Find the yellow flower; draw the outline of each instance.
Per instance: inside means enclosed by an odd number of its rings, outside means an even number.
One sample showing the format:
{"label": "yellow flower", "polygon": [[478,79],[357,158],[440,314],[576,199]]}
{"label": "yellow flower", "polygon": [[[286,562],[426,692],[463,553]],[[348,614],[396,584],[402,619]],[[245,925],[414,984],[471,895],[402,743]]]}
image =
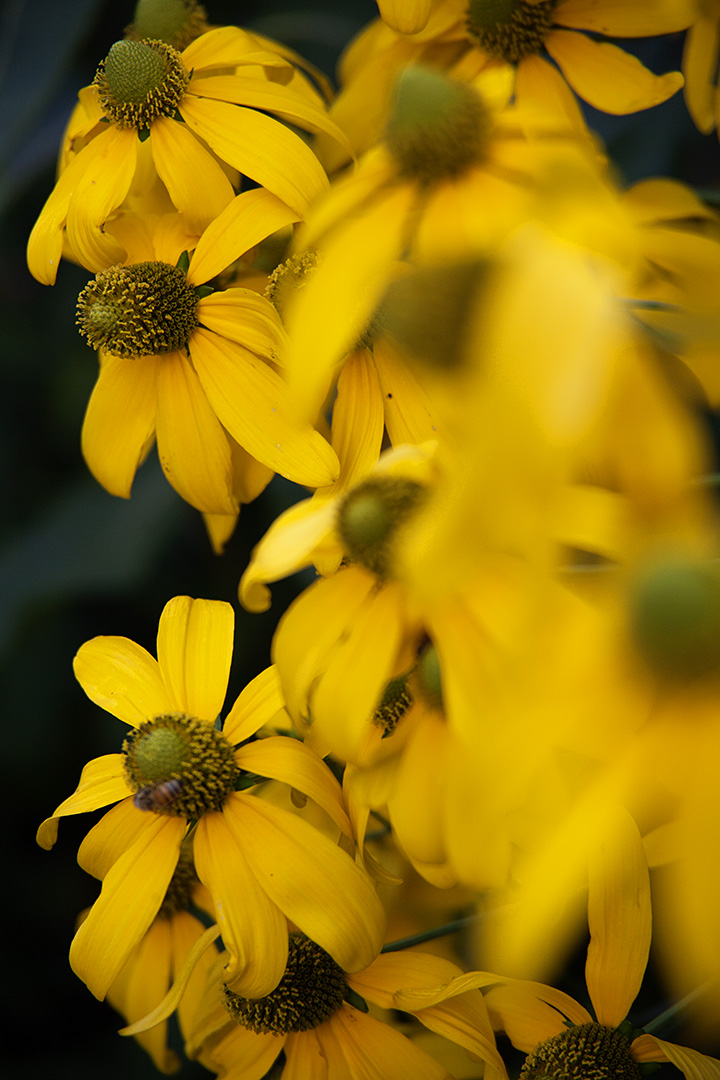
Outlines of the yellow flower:
{"label": "yellow flower", "polygon": [[[421,952],[397,952],[379,956],[365,969],[349,975],[312,941],[293,934],[287,970],[275,992],[260,1000],[248,1000],[231,992],[221,983],[210,984],[204,1010],[199,1010],[196,1029],[188,1041],[188,1053],[225,1079],[248,1080],[264,1074],[284,1049],[287,1060],[280,1076],[317,1080],[342,1076],[353,1080],[450,1080],[450,1075],[439,1063],[384,1021],[368,1013],[365,1000],[385,1011],[393,1008],[393,995],[399,987],[424,988],[440,979],[447,980],[461,972],[452,962]],[[484,1062],[486,1080],[506,1080],[507,1074],[497,1051],[482,995],[470,993],[415,1012],[422,1024],[456,1043]]]}
{"label": "yellow flower", "polygon": [[[615,45],[595,39],[596,34],[617,38],[649,36],[683,30],[696,18],[695,0],[635,0],[631,3],[618,3],[613,0],[428,0],[397,0],[380,5],[382,19],[366,28],[345,51],[340,67],[341,91],[331,109],[331,115],[348,134],[356,154],[366,151],[378,141],[389,111],[394,77],[408,63],[423,63],[442,70],[461,81],[473,81],[480,71],[510,80],[510,89],[520,107],[534,106],[582,131],[586,125],[574,94],[602,111],[614,114],[630,113],[660,104],[683,87],[683,77],[678,71],[656,76],[634,56]],[[342,148],[321,135],[317,149],[330,172],[348,159]]]}
{"label": "yellow flower", "polygon": [[514,1045],[528,1055],[521,1071],[522,1080],[561,1080],[569,1075],[609,1080],[620,1076],[632,1080],[640,1076],[638,1063],[671,1061],[688,1080],[716,1080],[720,1075],[720,1061],[688,1048],[670,1043],[623,1023],[641,987],[650,947],[652,921],[648,867],[638,829],[628,812],[618,807],[612,814],[603,841],[589,852],[588,885],[588,919],[590,935],[586,966],[586,981],[595,1016],[567,995],[545,985],[486,972],[470,973],[444,985],[436,994],[420,991],[399,991],[394,999],[398,1008],[425,1008],[453,993],[465,993],[471,988],[482,987],[494,1029],[505,1031]]}
{"label": "yellow flower", "polygon": [[194,822],[194,857],[198,876],[210,891],[223,940],[232,957],[225,978],[236,991],[254,997],[269,993],[280,980],[287,961],[287,917],[321,944],[347,970],[360,970],[379,952],[385,916],[369,878],[341,848],[302,819],[255,796],[251,788],[266,777],[290,784],[316,801],[348,838],[353,837],[337,783],[322,761],[295,739],[276,737],[248,742],[283,706],[274,669],[262,673],[241,693],[220,730],[214,725],[226,693],[232,651],[233,611],[227,603],[178,597],[166,604],[158,630],[158,660],[127,638],[99,637],[81,646],[75,661],[75,673],[90,698],[132,727],[120,752],[95,759],[84,768],[78,789],[39,827],[38,841],[45,849],[54,846],[60,817],[117,803],[86,836],[78,856],[84,868],[103,880],[102,892],[71,944],[71,965],[98,998],[103,998],[160,910],[190,823]]}
{"label": "yellow flower", "polygon": [[177,210],[198,230],[208,226],[226,207],[236,193],[226,171],[237,170],[272,192],[300,216],[327,187],[326,175],[310,147],[288,127],[265,114],[272,113],[296,125],[345,139],[325,112],[321,99],[305,88],[299,93],[290,85],[294,69],[286,59],[237,27],[222,27],[203,34],[180,53],[161,41],[119,41],[112,47],[92,86],[81,91],[80,103],[66,137],[70,146],[82,146],[61,174],[30,236],[27,262],[35,278],[49,285],[55,281],[66,228],[68,246],[78,260],[90,265],[95,249],[105,250],[109,262],[117,261],[117,244],[104,235],[104,225],[128,194],[136,172],[141,137],[149,139],[155,169]]}
{"label": "yellow flower", "polygon": [[[190,909],[200,910],[211,916],[213,909],[212,899],[207,889],[200,883],[194,870],[191,844],[187,841],[181,848],[179,861],[159,912],[146,934],[132,953],[108,991],[107,1000],[130,1024],[140,1020],[164,998],[172,981],[178,976],[189,953],[205,930],[205,926]],[[213,952],[203,952],[194,968],[179,1006],[178,1016],[181,1032],[189,1032],[188,1023],[194,1015],[213,963]],[[181,1066],[180,1060],[168,1046],[168,1023],[164,1022],[137,1036],[139,1044],[150,1054],[156,1067],[163,1073],[175,1073]]]}
{"label": "yellow flower", "polygon": [[239,255],[297,216],[272,194],[260,188],[237,196],[199,239],[186,272],[176,265],[183,241],[159,227],[152,235],[133,238],[133,262],[101,271],[79,296],[78,322],[89,343],[99,348],[100,374],[88,405],[82,432],[83,455],[97,480],[112,494],[128,498],[136,470],[157,438],[159,458],[169,482],[191,504],[207,514],[236,516],[239,502],[254,498],[275,472],[314,487],[332,482],[338,468],[334,451],[310,425],[298,417],[287,386],[270,362],[282,360],[285,335],[273,305],[251,290],[235,288],[213,290],[203,284],[217,276]]}

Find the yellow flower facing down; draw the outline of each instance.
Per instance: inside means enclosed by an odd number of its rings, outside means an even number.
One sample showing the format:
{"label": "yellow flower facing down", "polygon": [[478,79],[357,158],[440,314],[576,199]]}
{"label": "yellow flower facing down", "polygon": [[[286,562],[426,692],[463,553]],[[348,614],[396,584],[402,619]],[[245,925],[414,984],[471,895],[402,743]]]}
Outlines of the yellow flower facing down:
{"label": "yellow flower facing down", "polygon": [[[447,1070],[388,1023],[367,1013],[366,1001],[382,1009],[393,1009],[393,995],[400,986],[426,988],[439,978],[447,980],[461,973],[452,962],[422,952],[392,953],[380,956],[363,970],[349,975],[312,941],[299,935],[291,936],[288,967],[277,989],[266,998],[249,1000],[232,993],[218,980],[210,981],[204,1006],[198,1010],[195,1029],[188,1042],[187,1051],[225,1080],[252,1080],[265,1074],[283,1049],[287,1060],[279,1076],[321,1080],[343,1077],[353,1080],[452,1080]],[[455,1042],[484,1063],[486,1080],[506,1080],[507,1075],[495,1043],[482,995],[472,992],[445,1002],[441,1000],[415,1014],[425,1027]]]}
{"label": "yellow flower facing down", "polygon": [[287,918],[317,941],[348,971],[365,967],[380,950],[385,916],[370,879],[348,854],[306,821],[259,798],[251,790],[262,778],[281,780],[314,799],[352,844],[352,829],[344,809],[339,785],[322,761],[294,738],[276,737],[247,742],[283,707],[275,669],[269,668],[246,687],[219,730],[216,724],[226,693],[232,651],[233,611],[227,603],[178,597],[166,604],[158,628],[158,661],[128,638],[98,637],[82,646],[75,660],[75,674],[89,697],[131,727],[120,753],[102,756],[86,765],[77,790],[39,827],[38,842],[46,849],[54,846],[60,817],[117,803],[86,836],[78,856],[83,867],[103,880],[102,892],[72,942],[70,964],[97,997],[103,998],[159,912],[190,824],[195,823],[193,846],[197,874],[212,896],[216,918],[231,958],[225,977],[235,991],[252,997],[267,994],[278,984],[287,963]]}
{"label": "yellow flower facing down", "polygon": [[94,476],[110,493],[127,498],[137,469],[156,439],[161,463],[169,482],[188,502],[207,514],[236,516],[240,502],[254,498],[275,472],[312,487],[331,483],[339,468],[334,451],[307,421],[300,420],[285,382],[271,364],[282,359],[286,337],[273,305],[253,291],[241,288],[213,289],[207,285],[243,252],[297,217],[270,192],[258,189],[237,196],[199,239],[186,271],[177,265],[179,240],[159,227],[151,237],[137,236],[132,253],[138,261],[102,270],[80,295],[77,322],[90,344],[99,348],[100,374],[87,408],[82,435],[83,454]]}
{"label": "yellow flower facing down", "polygon": [[293,65],[239,28],[224,26],[201,35],[181,53],[161,41],[117,41],[99,69],[94,84],[81,92],[81,104],[66,135],[69,146],[84,144],[61,174],[32,232],[28,246],[28,264],[33,275],[44,284],[54,283],[66,230],[68,243],[77,260],[92,265],[100,251],[110,263],[118,259],[117,243],[104,234],[104,224],[125,199],[136,172],[140,136],[149,140],[155,168],[175,207],[196,228],[203,229],[219,215],[236,194],[226,171],[236,170],[272,192],[300,216],[327,187],[326,175],[312,150],[298,135],[266,113],[312,131],[322,130],[343,142],[344,136],[326,114],[322,100],[304,87],[300,94],[292,88]]}
{"label": "yellow flower facing down", "polygon": [[521,1071],[521,1080],[560,1080],[591,1077],[595,1080],[640,1080],[639,1064],[647,1062],[672,1062],[688,1080],[716,1080],[720,1075],[720,1061],[683,1046],[679,1046],[635,1029],[625,1020],[642,984],[650,946],[652,922],[648,866],[638,828],[626,810],[616,807],[603,840],[589,852],[588,879],[588,919],[590,935],[585,974],[595,1016],[564,993],[538,983],[485,972],[468,973],[439,988],[437,993],[398,991],[394,1000],[399,1008],[423,1008],[446,999],[448,994],[482,986],[494,1029],[504,1031],[516,1047],[528,1055]]}

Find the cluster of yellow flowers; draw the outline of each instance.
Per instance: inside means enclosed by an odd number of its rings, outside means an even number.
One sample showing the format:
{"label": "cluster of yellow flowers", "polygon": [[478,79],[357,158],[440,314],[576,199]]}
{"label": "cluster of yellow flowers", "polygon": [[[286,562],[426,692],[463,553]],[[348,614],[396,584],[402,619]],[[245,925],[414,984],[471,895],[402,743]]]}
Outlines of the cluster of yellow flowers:
{"label": "cluster of yellow flowers", "polygon": [[[703,132],[714,127],[720,3],[710,0],[378,0],[379,16],[345,51],[335,101],[323,76],[282,45],[232,26],[212,27],[196,0],[139,0],[135,20],[80,94],[62,145],[58,180],[29,238],[31,273],[50,286],[64,257],[96,274],[78,297],[77,324],[100,361],[81,436],[87,467],[110,493],[129,498],[136,471],[155,443],[167,481],[203,515],[212,548],[221,553],[241,511],[278,473],[314,492],[277,518],[240,574],[239,601],[252,612],[269,608],[271,583],[311,565],[319,576],[281,616],[268,666],[223,714],[233,652],[234,613],[228,601],[174,597],[160,615],[156,658],[128,638],[99,636],[79,648],[74,673],[89,698],[127,725],[119,750],[87,763],[77,789],[39,828],[38,843],[53,847],[60,817],[112,806],[82,841],[78,862],[103,885],[72,940],[70,964],[94,995],[115,1005],[162,1072],[179,1068],[167,1021],[176,1008],[186,1054],[230,1080],[435,1080],[509,1077],[497,1032],[525,1054],[523,1080],[640,1080],[647,1063],[670,1062],[690,1080],[719,1080],[720,1062],[626,1021],[643,981],[651,940],[651,885],[656,904],[654,944],[675,995],[693,990],[706,1020],[720,1007],[720,537],[713,444],[703,416],[720,402],[720,216],[694,192],[671,178],[650,178],[623,190],[577,99],[616,115],[652,108],[685,87],[688,109]],[[657,75],[605,37],[633,38],[686,31],[685,71]],[[560,966],[586,916],[590,934],[586,973],[592,1011],[541,981]],[[471,927],[464,955],[415,947],[459,925]]]}

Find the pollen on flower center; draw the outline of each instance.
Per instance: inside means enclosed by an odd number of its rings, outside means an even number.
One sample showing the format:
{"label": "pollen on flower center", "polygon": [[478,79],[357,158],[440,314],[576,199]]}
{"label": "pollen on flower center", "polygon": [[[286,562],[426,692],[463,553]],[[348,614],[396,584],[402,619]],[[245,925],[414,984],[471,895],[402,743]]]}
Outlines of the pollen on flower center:
{"label": "pollen on flower center", "polygon": [[451,80],[438,72],[418,66],[405,68],[398,80],[393,109],[385,133],[385,141],[401,175],[427,185],[453,178],[479,162],[485,155],[491,128],[490,112],[481,96],[471,87]]}
{"label": "pollen on flower center", "polygon": [[340,537],[350,561],[359,563],[380,577],[387,577],[391,569],[391,541],[398,528],[406,522],[425,499],[427,492],[423,485],[405,478],[384,476],[371,478],[358,485],[346,496],[339,509],[337,526]]}
{"label": "pollen on flower center", "polygon": [[616,1029],[591,1022],[571,1027],[557,1035],[540,1043],[526,1058],[520,1074],[521,1080],[640,1080],[640,1073],[637,1064],[630,1054],[630,1041]]}
{"label": "pollen on flower center", "polygon": [[372,722],[383,730],[383,739],[393,734],[398,724],[412,704],[413,698],[404,676],[399,676],[389,681],[386,685],[380,702],[372,717]]}
{"label": "pollen on flower center", "polygon": [[240,772],[235,762],[233,746],[209,722],[180,713],[158,716],[144,723],[124,740],[122,749],[125,756],[125,771],[129,784],[135,791],[134,803],[139,809],[194,820],[206,813],[221,810],[229,794],[233,791]]}
{"label": "pollen on flower center", "polygon": [[514,63],[529,55],[537,54],[543,50],[545,38],[553,23],[553,13],[557,0],[542,0],[538,3],[528,3],[523,0],[470,0],[467,12],[467,34],[474,43],[491,56]]}
{"label": "pollen on flower center", "polygon": [[146,262],[123,266],[116,266],[100,272],[78,295],[76,323],[93,348],[104,347],[110,354],[126,358],[161,354],[186,349],[193,331],[197,325],[197,309],[198,297],[181,268],[158,262]]}
{"label": "pollen on flower center", "polygon": [[272,993],[263,998],[247,999],[233,993],[225,986],[223,990],[225,1008],[240,1025],[257,1033],[280,1035],[311,1030],[328,1020],[342,1005],[348,987],[344,973],[337,963],[316,943],[297,934],[291,934],[289,941],[289,952],[286,970],[280,983]]}
{"label": "pollen on flower center", "polygon": [[119,40],[111,48],[105,60],[99,65],[94,81],[102,107],[107,117],[121,127],[145,130],[160,116],[173,116],[185,94],[190,78],[179,52],[163,40]]}
{"label": "pollen on flower center", "polygon": [[319,259],[317,252],[309,251],[294,254],[274,269],[268,280],[264,295],[267,300],[272,303],[282,318],[285,314],[288,302],[293,295],[305,287],[309,278],[318,265]]}

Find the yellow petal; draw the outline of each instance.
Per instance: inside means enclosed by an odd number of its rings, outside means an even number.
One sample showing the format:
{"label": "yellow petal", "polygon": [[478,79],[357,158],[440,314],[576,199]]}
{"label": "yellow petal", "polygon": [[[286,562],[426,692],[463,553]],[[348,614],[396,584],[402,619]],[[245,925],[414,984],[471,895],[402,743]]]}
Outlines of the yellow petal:
{"label": "yellow petal", "polygon": [[451,1080],[450,1075],[444,1067],[392,1027],[369,1015],[344,1005],[331,1017],[329,1022],[316,1029],[318,1040],[328,1059],[328,1077],[371,1077],[375,1080]]}
{"label": "yellow petal", "polygon": [[328,952],[347,971],[355,971],[367,966],[379,952],[385,928],[385,915],[371,880],[344,851],[304,820],[257,798],[238,794],[226,804],[230,826],[244,847],[251,869],[272,900],[304,933]]}
{"label": "yellow petal", "polygon": [[37,843],[46,850],[50,850],[56,841],[58,832],[58,819],[63,816],[94,810],[128,796],[131,792],[125,776],[124,763],[124,754],[110,754],[91,760],[84,768],[76,791],[59,805],[52,815],[41,824],[36,835]]}
{"label": "yellow petal", "polygon": [[337,384],[337,394],[333,407],[331,437],[331,442],[340,462],[341,468],[340,475],[332,490],[335,495],[350,487],[366,474],[378,460],[382,443],[384,418],[377,372],[367,349],[359,349],[352,352],[344,365]]}
{"label": "yellow petal", "polygon": [[[286,1063],[283,1069],[283,1080],[327,1080],[328,1072],[328,1059],[325,1053],[320,1048],[316,1031],[311,1029],[298,1038],[289,1038],[285,1045]],[[342,1071],[339,1076],[343,1076]]]}
{"label": "yellow petal", "polygon": [[135,842],[147,823],[147,813],[137,809],[130,797],[125,799],[106,813],[85,837],[78,851],[78,862],[82,869],[102,881],[113,865]]}
{"label": "yellow petal", "polygon": [[[118,246],[103,226],[126,197],[136,171],[138,140],[135,129],[122,129],[113,126],[102,140],[102,152],[96,152],[86,164],[76,183],[69,206],[66,224],[67,243],[73,254],[81,264],[93,272],[97,272],[120,260]],[[96,139],[77,156],[80,163],[98,139]]]}
{"label": "yellow petal", "polygon": [[159,664],[163,679],[178,710],[213,723],[221,711],[226,693],[233,648],[234,614],[231,605],[223,601],[214,601],[181,596],[170,600],[166,605],[160,618],[157,643]]}
{"label": "yellow petal", "polygon": [[606,835],[590,849],[588,911],[590,935],[586,967],[586,981],[598,1022],[616,1028],[627,1015],[642,983],[649,953],[652,926],[649,875],[641,838],[635,823],[627,812],[619,808],[609,823]]}
{"label": "yellow petal", "polygon": [[[217,951],[208,949],[202,952],[195,965],[178,1007],[178,1018],[182,1034],[187,1038],[201,1007],[217,957]],[[200,940],[205,931],[204,925],[187,911],[175,913],[171,921],[172,945],[172,965],[173,973],[177,978],[182,971],[186,960],[193,950],[201,949]],[[227,1020],[226,1012],[223,1019]]]}
{"label": "yellow petal", "polygon": [[373,354],[384,410],[384,424],[393,447],[408,443],[421,443],[438,437],[431,404],[426,394],[407,365],[385,337],[381,336],[374,344]]}
{"label": "yellow petal", "polygon": [[271,234],[298,221],[300,216],[276,196],[261,187],[237,195],[214,222],[206,228],[193,254],[188,274],[188,281],[193,285],[202,284],[219,274],[240,256]]}
{"label": "yellow petal", "polygon": [[352,826],[342,803],[342,792],[339,784],[330,770],[320,758],[304,744],[293,738],[278,736],[258,740],[242,748],[236,755],[237,766],[250,772],[286,783],[308,796],[324,809],[342,832],[350,838],[353,834]]}
{"label": "yellow petal", "polygon": [[382,20],[399,33],[412,34],[419,32],[424,28],[428,20],[432,4],[430,0],[377,0]]}
{"label": "yellow petal", "polygon": [[225,173],[213,156],[204,149],[195,137],[185,126],[170,118],[162,116],[152,123],[150,142],[153,158],[158,175],[163,182],[174,205],[186,218],[192,228],[201,230],[211,223],[225,209],[235,196],[233,188]]}
{"label": "yellow petal", "polygon": [[70,951],[70,964],[95,996],[102,1000],[132,951],[150,926],[162,903],[177,863],[179,847],[186,830],[185,819],[149,814],[146,826],[136,843],[121,856],[105,877],[102,892],[74,937]]}
{"label": "yellow petal", "polygon": [[714,79],[720,45],[720,19],[716,12],[705,14],[700,11],[695,22],[688,30],[683,51],[683,70],[686,82],[684,91],[687,107],[698,129],[707,135],[716,126],[715,93]]}
{"label": "yellow petal", "polygon": [[276,114],[288,123],[315,133],[322,132],[332,138],[352,154],[346,135],[330,117],[310,99],[300,96],[290,88],[274,81],[242,75],[212,76],[208,78],[194,78],[190,87],[190,93],[201,97],[221,100]]}
{"label": "yellow petal", "polygon": [[249,289],[231,288],[203,298],[198,303],[198,317],[200,324],[212,332],[242,345],[251,351],[275,362],[285,359],[282,355],[286,348],[286,334],[275,308],[263,297]]}
{"label": "yellow petal", "polygon": [[[198,875],[211,892],[215,903],[217,921],[231,958],[224,976],[233,991],[243,996],[260,997],[267,995],[276,987],[286,969],[288,950],[288,934],[286,921],[282,913],[258,881],[248,865],[246,835],[254,828],[254,818],[248,814],[239,794],[229,796],[221,813],[206,814],[198,823],[194,844],[195,861]],[[275,863],[276,873],[281,863]]]}
{"label": "yellow petal", "polygon": [[[257,1034],[236,1024],[231,1031],[220,1041],[212,1045],[208,1055],[208,1066],[218,1069],[222,1076],[242,1078],[254,1077],[261,1078],[265,1076],[280,1053],[287,1036],[277,1036],[272,1033]],[[287,1071],[283,1067],[283,1075]]]}
{"label": "yellow petal", "polygon": [[184,499],[203,512],[231,514],[237,511],[237,503],[232,494],[232,473],[231,450],[225,433],[209,403],[195,371],[180,352],[164,357],[158,369],[156,430],[159,459],[167,479]]}
{"label": "yellow petal", "polygon": [[183,62],[189,70],[199,71],[216,67],[233,67],[244,64],[269,64],[283,68],[289,67],[287,61],[280,55],[267,52],[265,60],[261,60],[256,39],[246,31],[233,26],[214,28],[196,39],[181,53]]}
{"label": "yellow petal", "polygon": [[494,1030],[503,1030],[515,1047],[527,1053],[531,1051],[541,1042],[567,1029],[565,1018],[576,1025],[592,1021],[592,1017],[582,1006],[561,992],[538,983],[512,980],[504,981],[499,985],[491,986],[485,997]]}
{"label": "yellow petal", "polygon": [[143,357],[131,360],[107,356],[102,364],[98,380],[89,401],[82,429],[82,451],[87,464],[94,476],[111,494],[129,498],[136,470],[145,456],[148,446],[154,435],[155,425],[158,369],[162,359],[155,357]]}
{"label": "yellow petal", "polygon": [[664,102],[682,87],[684,80],[678,71],[658,76],[645,67],[637,58],[609,43],[595,41],[575,31],[554,30],[547,35],[545,43],[548,52],[558,65],[571,86],[580,97],[596,108],[612,114],[623,115],[654,106]]}
{"label": "yellow petal", "polygon": [[583,133],[587,130],[582,112],[574,95],[557,69],[541,56],[532,55],[524,58],[517,66],[515,93],[518,104],[522,107],[531,105],[552,117],[559,116],[574,132]]}
{"label": "yellow petal", "polygon": [[157,662],[145,649],[126,638],[110,636],[99,636],[81,646],[74,660],[74,672],[84,691],[93,702],[134,727],[173,708],[173,703],[163,682]]}
{"label": "yellow petal", "polygon": [[281,619],[273,641],[273,658],[278,666],[288,711],[294,719],[305,719],[309,716],[308,693],[318,673],[324,671],[328,652],[354,620],[376,582],[373,576],[354,566],[340,571],[334,577],[315,583],[293,602]]}
{"label": "yellow petal", "polygon": [[262,611],[270,608],[270,591],[264,587],[264,583],[277,581],[309,564],[312,560],[315,549],[333,533],[337,512],[337,504],[330,500],[308,500],[293,505],[275,521],[253,551],[250,563],[241,580],[239,594],[241,603],[250,611]]}
{"label": "yellow petal", "polygon": [[624,0],[570,0],[561,0],[553,12],[553,22],[571,28],[591,31],[614,37],[634,37],[651,36],[683,30],[695,19],[695,6],[692,0],[632,0],[632,4]]}
{"label": "yellow petal", "polygon": [[267,668],[252,680],[239,695],[228,715],[223,726],[223,735],[231,744],[236,745],[251,737],[273,717],[284,705],[277,668],[273,665]]}
{"label": "yellow petal", "polygon": [[643,1034],[631,1043],[631,1053],[638,1062],[658,1062],[669,1061],[679,1069],[687,1080],[720,1080],[720,1061],[692,1049],[667,1042],[649,1034]]}
{"label": "yellow petal", "polygon": [[306,422],[298,418],[288,387],[269,366],[240,346],[208,331],[197,329],[192,337],[192,354],[194,365],[209,401],[220,421],[235,439],[254,457],[288,479],[314,488],[331,483],[338,473],[337,457],[329,444]]}
{"label": "yellow petal", "polygon": [[218,157],[281,199],[304,217],[310,205],[328,189],[327,177],[314,153],[301,138],[277,121],[261,113],[236,105],[189,96],[181,103],[180,110],[189,130],[204,139]]}
{"label": "yellow petal", "polygon": [[[429,863],[443,863],[447,857],[443,816],[438,811],[444,800],[446,789],[447,752],[448,742],[445,720],[437,714],[428,714],[416,723],[404,749],[388,804],[391,819],[401,843],[413,860]],[[424,794],[426,790],[432,794],[426,798]],[[463,829],[463,840],[467,833]]]}

